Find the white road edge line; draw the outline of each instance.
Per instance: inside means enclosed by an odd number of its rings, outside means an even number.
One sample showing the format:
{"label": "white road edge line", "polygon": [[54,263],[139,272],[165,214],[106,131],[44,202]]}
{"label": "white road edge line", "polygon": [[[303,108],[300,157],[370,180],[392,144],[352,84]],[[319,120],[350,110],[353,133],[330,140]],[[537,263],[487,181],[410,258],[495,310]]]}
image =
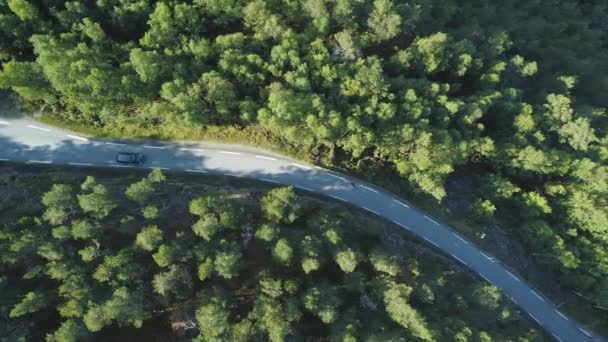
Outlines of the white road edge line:
{"label": "white road edge line", "polygon": [[208,171],[200,170],[190,169],[186,169],[187,172],[205,173]]}
{"label": "white road edge line", "polygon": [[274,183],[279,184],[281,183],[275,180],[265,178],[261,178],[262,182],[263,181]]}
{"label": "white road edge line", "polygon": [[430,221],[436,225],[440,225],[439,224],[437,221],[426,215],[424,215],[425,218]]}
{"label": "white road edge line", "polygon": [[395,220],[392,220],[392,222],[401,227],[407,230],[410,230],[410,228],[403,224],[402,224],[399,222]]}
{"label": "white road edge line", "polygon": [[221,150],[220,152],[219,150],[219,153],[233,155],[239,155],[242,153],[238,152],[226,151]]}
{"label": "white road edge line", "polygon": [[554,334],[551,335],[559,342],[563,342],[559,337]]}
{"label": "white road edge line", "polygon": [[533,314],[529,313],[530,317],[535,321],[536,321],[537,324],[541,325],[540,321],[536,318]]}
{"label": "white road edge line", "polygon": [[72,162],[68,163],[69,165],[82,166],[93,166],[93,164],[87,163],[83,163]]}
{"label": "white road edge line", "polygon": [[9,159],[4,158],[0,158],[0,161],[9,161]]}
{"label": "white road edge line", "polygon": [[510,299],[514,304],[518,305],[518,302],[512,297],[510,297]]}
{"label": "white road edge line", "polygon": [[346,202],[346,200],[340,197],[333,195],[329,195],[330,197],[338,200]]}
{"label": "white road edge line", "polygon": [[371,191],[375,193],[378,193],[378,191],[374,189],[364,185],[359,185],[363,188],[367,190]]}
{"label": "white road edge line", "polygon": [[485,276],[483,274],[479,273],[480,276],[487,282],[491,284],[490,280]]}
{"label": "white road edge line", "polygon": [[52,130],[41,127],[33,125],[27,125],[27,127],[34,129],[40,130],[44,131],[49,132]]}
{"label": "white road edge line", "polygon": [[122,143],[121,143],[106,142],[104,143],[108,145],[119,146],[126,146],[126,144]]}
{"label": "white road edge line", "polygon": [[84,141],[88,141],[87,142],[90,140],[84,137],[77,136],[69,134],[66,136],[73,139]]}
{"label": "white road edge line", "polygon": [[28,160],[28,163],[36,163],[49,164],[52,162],[50,161],[34,160]]}
{"label": "white road edge line", "polygon": [[201,152],[205,151],[203,149],[191,148],[180,148],[179,150],[184,151],[188,151]]}
{"label": "white road edge line", "polygon": [[494,260],[493,258],[489,256],[485,253],[482,251],[480,251],[482,255],[486,258],[491,261],[495,261]]}
{"label": "white road edge line", "polygon": [[531,292],[538,298],[542,301],[544,301],[543,297],[541,297],[538,293],[533,290]]}
{"label": "white road edge line", "polygon": [[259,155],[255,155],[255,158],[267,160],[274,161],[278,160],[275,158]]}
{"label": "white road edge line", "polygon": [[584,329],[583,328],[579,328],[579,330],[589,337],[592,337],[591,333],[590,333]]}
{"label": "white road edge line", "polygon": [[426,237],[424,237],[425,240],[433,245],[437,247],[439,247],[437,244]]}
{"label": "white road edge line", "polygon": [[520,279],[510,272],[511,271],[505,270],[508,275],[514,279],[519,282],[520,280]]}
{"label": "white road edge line", "polygon": [[394,199],[393,198],[393,202],[397,203],[398,204],[407,208],[411,208],[408,205],[398,200]]}
{"label": "white road edge line", "polygon": [[165,167],[156,167],[152,166],[147,168],[152,169],[156,169],[165,170],[169,170],[169,168]]}
{"label": "white road edge line", "polygon": [[307,191],[313,192],[315,191],[310,188],[303,186],[295,186],[302,189],[303,189]]}
{"label": "white road edge line", "polygon": [[157,146],[147,145],[143,145],[143,148],[152,149],[165,149],[168,147],[166,146]]}
{"label": "white road edge line", "polygon": [[452,254],[453,257],[460,262],[465,265],[468,266],[468,264],[464,261],[458,257]]}
{"label": "white road edge line", "polygon": [[566,316],[557,309],[555,309],[555,312],[563,318],[563,319],[568,320],[569,320]]}
{"label": "white road edge line", "polygon": [[452,233],[455,237],[464,243],[468,245],[469,243],[469,242],[465,240],[457,234],[456,233]]}
{"label": "white road edge line", "polygon": [[312,169],[312,168],[301,164],[295,163],[289,163],[293,166],[301,168],[308,170]]}
{"label": "white road edge line", "polygon": [[127,168],[133,168],[133,166],[127,165],[113,164],[108,165],[111,167]]}
{"label": "white road edge line", "polygon": [[0,121],[0,124],[7,125],[11,124],[10,123],[6,121]]}
{"label": "white road edge line", "polygon": [[374,210],[364,206],[362,208],[379,216],[381,216],[380,213]]}
{"label": "white road edge line", "polygon": [[347,181],[346,179],[340,176],[327,172],[328,173],[325,173],[331,177],[333,177],[339,179],[343,181]]}

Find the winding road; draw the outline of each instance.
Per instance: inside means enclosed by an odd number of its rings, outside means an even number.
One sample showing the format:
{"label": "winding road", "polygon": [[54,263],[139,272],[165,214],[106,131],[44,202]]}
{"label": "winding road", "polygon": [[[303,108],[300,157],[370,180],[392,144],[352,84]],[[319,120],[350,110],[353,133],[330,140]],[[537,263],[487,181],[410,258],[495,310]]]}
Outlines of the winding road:
{"label": "winding road", "polygon": [[[141,168],[160,168],[166,170],[205,174],[222,174],[237,177],[252,178],[267,182],[294,186],[301,189],[325,195],[361,208],[390,221],[423,239],[499,288],[516,304],[558,341],[568,342],[583,341],[605,341],[602,337],[585,328],[559,311],[557,307],[522,278],[493,257],[485,253],[445,225],[415,208],[405,201],[388,192],[357,179],[245,146],[198,143],[151,142],[110,140],[91,138],[24,118],[0,118],[0,162],[7,161],[34,164],[55,164],[88,167]],[[115,154],[119,151],[144,152],[147,162],[141,166],[120,165],[115,163]]]}

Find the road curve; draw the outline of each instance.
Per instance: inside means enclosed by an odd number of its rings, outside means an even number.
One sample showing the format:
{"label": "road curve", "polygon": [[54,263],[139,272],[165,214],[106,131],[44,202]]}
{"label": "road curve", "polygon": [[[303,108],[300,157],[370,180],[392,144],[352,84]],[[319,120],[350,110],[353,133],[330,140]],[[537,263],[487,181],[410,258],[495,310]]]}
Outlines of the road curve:
{"label": "road curve", "polygon": [[117,165],[114,160],[117,151],[143,152],[146,157],[146,164],[132,168],[158,168],[176,171],[205,174],[221,174],[238,177],[253,178],[268,182],[293,186],[324,195],[356,206],[388,220],[418,236],[499,288],[527,313],[535,321],[558,341],[568,342],[583,341],[605,341],[602,337],[562,314],[552,302],[537,291],[520,276],[509,270],[501,263],[461,237],[451,229],[390,193],[357,179],[314,166],[302,164],[284,157],[246,147],[214,144],[159,142],[147,143],[91,138],[24,118],[0,118],[0,161],[8,161],[28,163],[71,165],[83,167],[109,167],[124,168],[133,166]]}

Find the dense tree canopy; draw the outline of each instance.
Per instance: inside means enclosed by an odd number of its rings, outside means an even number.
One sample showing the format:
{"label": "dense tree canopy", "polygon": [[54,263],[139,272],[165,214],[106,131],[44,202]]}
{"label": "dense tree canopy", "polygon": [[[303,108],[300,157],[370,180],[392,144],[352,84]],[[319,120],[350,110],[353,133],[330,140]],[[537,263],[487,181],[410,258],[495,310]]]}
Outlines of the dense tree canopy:
{"label": "dense tree canopy", "polygon": [[[477,223],[505,222],[541,264],[549,266],[562,285],[584,297],[589,307],[608,308],[608,238],[608,140],[607,133],[608,51],[606,44],[608,7],[603,1],[537,0],[396,1],[392,0],[291,0],[97,1],[94,5],[83,1],[0,0],[0,88],[11,88],[32,110],[41,108],[58,118],[96,127],[136,130],[151,127],[255,126],[283,141],[310,152],[312,157],[384,180],[383,175],[394,176],[405,189],[441,203],[460,194],[447,186],[452,177],[471,186],[466,215]],[[56,188],[43,219],[55,225],[68,220],[79,206],[97,220],[112,213],[116,204],[108,200],[101,184],[62,199],[66,189]],[[264,213],[275,224],[291,223],[300,213],[283,193],[275,192],[264,201]],[[204,214],[194,226],[197,235],[209,240],[225,227],[216,215]],[[127,190],[131,199],[144,205],[154,193],[154,181],[141,181]],[[355,259],[344,253],[331,256],[350,269]],[[316,258],[308,258],[306,269],[314,268]],[[259,236],[271,237],[270,225]]]}
{"label": "dense tree canopy", "polygon": [[[528,341],[530,336],[540,339],[542,335],[525,320],[511,317],[519,311],[493,287],[483,284],[427,249],[418,247],[401,232],[339,205],[300,196],[290,187],[267,190],[233,187],[222,190],[173,178],[168,180],[157,170],[142,179],[131,178],[131,184],[107,174],[78,180],[64,174],[51,177],[63,183],[48,185],[39,202],[30,196],[39,190],[30,188],[24,196],[35,210],[27,216],[7,221],[0,217],[0,294],[0,337],[14,340],[76,341],[98,339],[119,339],[125,336],[171,335],[169,323],[188,339],[199,341],[238,341],[324,338],[377,341],[411,339],[434,341],[456,340],[463,330],[470,336],[486,336],[490,339]],[[92,192],[103,186],[103,203],[121,203],[108,216],[86,206],[79,207],[75,198]],[[133,201],[134,190],[152,179],[156,195],[145,198],[147,204],[166,208],[151,220],[140,211],[140,201]],[[212,234],[202,234],[189,224],[207,216],[216,216],[219,228]],[[42,219],[51,207],[57,207],[70,213],[60,222]],[[136,229],[123,229],[120,224],[127,216]],[[182,193],[187,184],[193,193]],[[175,215],[184,219],[176,222]]]}

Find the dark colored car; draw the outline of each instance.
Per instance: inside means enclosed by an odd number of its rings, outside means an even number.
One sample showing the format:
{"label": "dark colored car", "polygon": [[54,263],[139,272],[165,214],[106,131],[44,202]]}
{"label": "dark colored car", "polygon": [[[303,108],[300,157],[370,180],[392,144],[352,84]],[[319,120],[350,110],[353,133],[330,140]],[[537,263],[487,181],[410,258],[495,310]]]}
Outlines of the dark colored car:
{"label": "dark colored car", "polygon": [[144,158],[142,153],[130,152],[118,152],[116,156],[116,162],[120,163],[133,164],[139,164],[143,163],[144,159]]}

